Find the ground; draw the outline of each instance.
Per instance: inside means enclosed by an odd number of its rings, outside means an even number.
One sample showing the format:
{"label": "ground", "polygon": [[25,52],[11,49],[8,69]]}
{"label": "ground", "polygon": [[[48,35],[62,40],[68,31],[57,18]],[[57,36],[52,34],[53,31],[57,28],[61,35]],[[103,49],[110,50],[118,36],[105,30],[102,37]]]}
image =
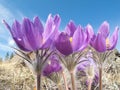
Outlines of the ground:
{"label": "ground", "polygon": [[[34,90],[35,88],[35,77],[34,75],[26,65],[20,57],[15,55],[11,60],[8,60],[0,63],[0,90]],[[102,90],[120,90],[120,58],[117,56],[116,55],[112,61],[108,60],[107,63],[109,67],[106,72],[103,72],[103,87],[104,89]],[[51,81],[48,79],[45,78],[47,77],[42,77],[42,83],[43,89],[41,90],[56,90],[57,86]],[[77,90],[87,90],[85,82],[86,78],[86,76],[82,77],[78,74],[80,73],[78,71],[76,78]],[[93,86],[94,89],[91,90],[98,90],[97,86]],[[69,79],[68,71],[66,75],[66,77],[67,75]],[[70,81],[68,81],[69,83],[70,85]],[[116,51],[113,52],[116,53]],[[49,88],[51,89],[46,89]],[[110,57],[112,57],[111,55]]]}

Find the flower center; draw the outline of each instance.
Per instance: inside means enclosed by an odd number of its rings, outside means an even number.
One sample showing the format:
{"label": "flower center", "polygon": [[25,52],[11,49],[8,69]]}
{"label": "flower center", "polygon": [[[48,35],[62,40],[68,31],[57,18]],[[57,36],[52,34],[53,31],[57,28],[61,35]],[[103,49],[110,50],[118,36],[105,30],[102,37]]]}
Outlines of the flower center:
{"label": "flower center", "polygon": [[110,46],[110,42],[108,37],[106,40],[106,48],[109,48]]}
{"label": "flower center", "polygon": [[73,39],[73,38],[71,36],[69,39],[71,43]]}

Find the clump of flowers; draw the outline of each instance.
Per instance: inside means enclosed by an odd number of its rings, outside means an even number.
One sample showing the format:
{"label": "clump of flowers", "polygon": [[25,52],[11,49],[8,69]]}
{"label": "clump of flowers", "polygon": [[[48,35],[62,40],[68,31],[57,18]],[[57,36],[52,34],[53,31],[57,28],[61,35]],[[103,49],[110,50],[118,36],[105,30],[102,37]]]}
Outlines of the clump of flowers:
{"label": "clump of flowers", "polygon": [[[58,30],[60,23],[60,19],[59,15],[55,15],[53,18],[51,14],[50,14],[46,22],[46,23],[44,28],[41,22],[38,17],[35,17],[33,21],[31,21],[27,18],[24,18],[22,23],[19,23],[16,19],[11,28],[8,24],[7,24],[5,20],[3,20],[4,23],[9,30],[15,42],[19,48],[19,49],[14,48],[19,52],[16,52],[16,54],[23,58],[24,58],[25,62],[27,63],[28,67],[32,68],[32,69],[36,76],[36,84],[37,90],[40,90],[41,86],[41,77],[43,68],[45,64],[48,59],[52,54],[54,50],[51,49],[51,48],[53,45],[54,38]],[[33,54],[32,56],[31,58],[31,54]]]}
{"label": "clump of flowers", "polygon": [[[11,27],[9,26],[5,20],[3,20],[3,21],[7,28],[10,32],[18,48],[14,48],[16,54],[23,58],[25,62],[28,66],[33,71],[36,76],[36,86],[37,90],[41,90],[41,77],[43,76],[48,78],[58,85],[58,89],[62,90],[61,83],[61,77],[63,77],[64,81],[65,89],[68,90],[68,84],[66,80],[66,76],[64,74],[64,68],[66,68],[67,69],[69,73],[71,78],[72,90],[76,90],[75,77],[76,77],[75,72],[82,70],[85,74],[87,76],[88,90],[91,90],[91,87],[96,78],[96,82],[99,79],[100,90],[102,90],[102,76],[103,64],[104,62],[111,53],[112,51],[115,47],[117,43],[118,39],[118,36],[119,30],[117,26],[111,37],[109,37],[109,24],[105,21],[100,27],[97,34],[95,34],[91,25],[89,23],[86,27],[82,27],[81,25],[76,26],[74,22],[71,20],[66,26],[64,31],[63,32],[59,31],[60,22],[61,20],[59,15],[55,15],[53,18],[51,14],[50,13],[44,27],[38,17],[35,17],[33,21],[27,18],[24,18],[22,23],[21,23],[16,20],[15,21]],[[93,50],[89,53],[87,53],[91,50],[87,47],[91,47],[95,50]]]}
{"label": "clump of flowers", "polygon": [[65,31],[66,32],[62,32],[60,33],[55,41],[55,44],[56,48],[60,53],[59,52],[59,57],[62,62],[68,70],[71,76],[72,89],[75,90],[76,86],[75,87],[74,72],[77,64],[81,62],[79,60],[83,54],[82,50],[83,51],[86,48],[89,43],[89,39],[90,41],[88,33],[85,32],[85,31],[80,25],[76,27],[74,23],[70,21],[68,25],[66,26]]}
{"label": "clump of flowers", "polygon": [[98,66],[99,70],[99,80],[100,88],[99,86],[100,90],[102,90],[102,71],[104,67],[103,68],[103,64],[107,59],[112,52],[112,51],[115,47],[117,43],[118,39],[118,35],[119,29],[120,28],[116,27],[114,32],[113,33],[111,37],[109,37],[109,25],[106,21],[104,22],[103,23],[100,27],[98,31],[97,35],[94,34],[91,40],[90,44],[95,50],[94,55],[94,59],[98,60],[97,61]]}

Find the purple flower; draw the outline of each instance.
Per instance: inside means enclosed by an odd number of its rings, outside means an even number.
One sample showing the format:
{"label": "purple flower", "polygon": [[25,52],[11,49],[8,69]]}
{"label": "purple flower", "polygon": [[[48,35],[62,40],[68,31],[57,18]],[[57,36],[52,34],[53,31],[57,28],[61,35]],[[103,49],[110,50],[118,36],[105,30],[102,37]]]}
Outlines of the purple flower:
{"label": "purple flower", "polygon": [[71,38],[69,34],[65,32],[61,32],[58,36],[55,42],[56,49],[61,53],[64,55],[68,55],[73,53],[74,52],[78,51],[82,51],[83,49],[87,47],[88,44],[90,39],[89,38],[89,34],[84,31],[81,26],[78,26],[76,30],[75,31],[74,33],[73,31],[73,36],[71,35],[72,36]]}
{"label": "purple flower", "polygon": [[55,56],[51,56],[49,60],[48,60],[46,65],[43,70],[43,75],[46,76],[47,76],[55,72],[60,72],[58,71],[62,70],[62,66],[61,66],[57,57]]}
{"label": "purple flower", "polygon": [[59,26],[60,22],[60,18],[59,15],[57,15],[54,17],[52,17],[51,13],[48,17],[47,21],[45,25],[45,26],[44,28],[41,22],[38,17],[35,17],[33,21],[31,21],[27,18],[24,18],[22,23],[19,23],[16,19],[12,26],[11,28],[8,24],[7,24],[5,20],[3,20],[6,26],[9,30],[12,35],[13,38],[17,45],[21,50],[28,51],[32,51],[40,49],[42,49],[50,47],[50,46],[52,43],[53,39],[55,36],[55,35],[58,31]]}
{"label": "purple flower", "polygon": [[100,30],[99,28],[97,35],[93,34],[95,35],[93,36],[90,43],[93,48],[94,48],[99,52],[105,52],[106,50],[110,50],[114,49],[117,43],[118,39],[119,28],[117,27],[116,27],[114,32],[113,33],[111,37],[109,37],[109,24],[106,22],[105,22],[100,26]]}
{"label": "purple flower", "polygon": [[[90,71],[91,75],[94,74],[93,76],[95,77],[93,77],[94,81],[93,80],[94,84],[98,85],[97,84],[99,79],[99,77],[98,73],[99,75],[98,71],[97,66],[95,62],[91,57],[92,56],[86,56],[88,57],[86,58],[82,58],[81,61],[83,60],[87,60],[89,61],[85,61],[81,63],[77,66],[77,70],[83,72],[82,74],[81,72],[81,74],[86,76],[87,74],[86,70],[90,68],[90,66],[92,66],[94,71],[93,72],[92,74],[92,70],[90,70],[91,72]],[[91,54],[89,52],[89,54],[89,55]],[[88,72],[89,72],[89,71],[88,70]],[[89,76],[88,75],[88,77],[89,77]],[[87,55],[88,55],[88,54],[87,54]]]}

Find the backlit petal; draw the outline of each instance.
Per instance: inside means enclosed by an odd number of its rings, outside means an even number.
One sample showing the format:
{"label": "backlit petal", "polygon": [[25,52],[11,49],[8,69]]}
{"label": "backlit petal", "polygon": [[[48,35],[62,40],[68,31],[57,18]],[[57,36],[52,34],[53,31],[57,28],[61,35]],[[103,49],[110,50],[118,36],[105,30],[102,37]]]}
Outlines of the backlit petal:
{"label": "backlit petal", "polygon": [[110,46],[109,50],[110,50],[114,49],[117,43],[118,39],[119,28],[117,27],[116,26],[115,30],[110,38]]}
{"label": "backlit petal", "polygon": [[104,21],[101,25],[99,29],[98,33],[102,33],[105,38],[107,38],[109,34],[109,23],[106,21]]}

